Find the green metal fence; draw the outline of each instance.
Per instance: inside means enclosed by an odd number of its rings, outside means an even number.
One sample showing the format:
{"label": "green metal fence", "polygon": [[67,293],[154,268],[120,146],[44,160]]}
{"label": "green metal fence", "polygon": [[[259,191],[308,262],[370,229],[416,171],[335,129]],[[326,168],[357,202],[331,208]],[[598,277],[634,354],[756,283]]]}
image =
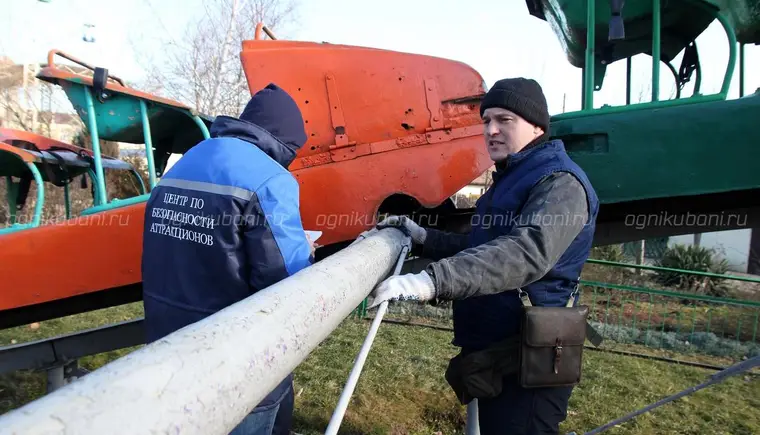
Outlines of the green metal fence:
{"label": "green metal fence", "polygon": [[[736,358],[751,357],[760,354],[760,300],[719,297],[697,293],[657,289],[639,286],[582,280],[581,302],[590,306],[590,320],[603,336],[616,342],[638,344],[650,347]],[[695,275],[703,277],[746,282],[760,284],[760,279],[755,278],[614,262],[593,259],[588,262],[613,267]]]}
{"label": "green metal fence", "polygon": [[[737,276],[590,259],[588,263],[604,268],[629,273],[614,283],[591,279],[581,281],[581,302],[590,306],[590,322],[605,338],[609,344],[634,344],[656,349],[672,350],[680,353],[709,355],[739,359],[760,355],[760,278]],[[653,272],[682,273],[701,277],[745,282],[757,286],[756,300],[727,297],[718,297],[696,292],[687,292],[664,288],[653,288],[651,284],[639,285],[638,282],[649,282],[631,269]],[[437,307],[409,302],[390,303],[386,317],[390,319],[421,322],[443,326],[451,326],[451,303],[445,303]],[[353,317],[365,318],[368,314],[365,301],[353,312]]]}

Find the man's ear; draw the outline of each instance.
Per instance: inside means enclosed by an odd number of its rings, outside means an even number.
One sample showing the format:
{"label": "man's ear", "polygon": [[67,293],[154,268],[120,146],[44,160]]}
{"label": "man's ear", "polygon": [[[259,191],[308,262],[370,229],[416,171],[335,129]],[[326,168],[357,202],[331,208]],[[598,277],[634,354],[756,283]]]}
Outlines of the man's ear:
{"label": "man's ear", "polygon": [[545,133],[542,127],[538,126],[536,126],[534,127],[534,131],[535,137],[537,137],[542,135]]}

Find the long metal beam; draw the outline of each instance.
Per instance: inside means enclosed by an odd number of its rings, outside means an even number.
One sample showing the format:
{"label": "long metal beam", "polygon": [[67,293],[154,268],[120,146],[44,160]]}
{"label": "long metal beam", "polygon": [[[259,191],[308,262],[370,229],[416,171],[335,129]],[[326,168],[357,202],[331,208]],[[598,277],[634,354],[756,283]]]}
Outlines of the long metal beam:
{"label": "long metal beam", "polygon": [[143,318],[140,318],[96,328],[32,342],[17,344],[0,348],[0,374],[18,370],[33,369],[37,370],[64,364],[83,357],[144,344]]}
{"label": "long metal beam", "polygon": [[140,434],[144,433],[227,434],[288,374],[292,372],[361,302],[381,280],[388,276],[401,253],[404,236],[400,231],[390,228],[379,231],[363,240],[236,304],[108,364],[80,379],[20,408],[0,416],[0,426],[6,434]]}

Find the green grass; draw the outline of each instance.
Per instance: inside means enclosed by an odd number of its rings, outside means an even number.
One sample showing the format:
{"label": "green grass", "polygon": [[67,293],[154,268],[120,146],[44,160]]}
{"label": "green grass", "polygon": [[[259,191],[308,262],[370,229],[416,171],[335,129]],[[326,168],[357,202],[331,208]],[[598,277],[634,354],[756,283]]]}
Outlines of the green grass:
{"label": "green grass", "polygon": [[[341,426],[341,434],[462,434],[466,409],[457,402],[443,376],[449,358],[457,352],[450,344],[451,333],[422,327],[382,324]],[[580,432],[589,430],[671,394],[702,382],[713,372],[692,367],[598,352],[585,352],[583,379],[571,398],[568,419],[562,426],[562,434],[572,430]],[[611,434],[760,434],[760,378],[738,376],[653,411],[607,432]],[[348,319],[297,368],[295,375],[296,407],[294,429],[305,435],[324,432],[369,326],[368,321]],[[0,344],[7,345],[11,339],[19,342],[33,340],[105,323],[107,318],[118,322],[142,314],[139,305],[133,305],[110,309],[43,323],[34,332],[27,326],[0,331]],[[0,377],[0,413],[18,407],[44,394],[44,373],[18,372]],[[92,370],[130,350],[123,350],[81,359],[80,364]],[[727,361],[712,360],[718,365]]]}

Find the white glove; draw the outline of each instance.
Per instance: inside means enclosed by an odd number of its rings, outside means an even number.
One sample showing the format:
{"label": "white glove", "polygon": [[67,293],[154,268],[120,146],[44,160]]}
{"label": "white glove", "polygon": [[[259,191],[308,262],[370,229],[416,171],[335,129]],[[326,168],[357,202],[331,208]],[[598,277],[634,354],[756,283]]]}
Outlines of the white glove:
{"label": "white glove", "polygon": [[379,305],[385,301],[411,300],[422,301],[427,301],[433,299],[436,293],[434,282],[427,272],[423,271],[416,274],[395,275],[388,278],[379,284],[371,294],[372,298],[367,307],[372,308]]}
{"label": "white glove", "polygon": [[424,244],[427,235],[426,230],[418,225],[406,216],[398,216],[394,215],[388,217],[375,226],[379,229],[386,227],[404,227],[409,233],[414,243],[420,244]]}

